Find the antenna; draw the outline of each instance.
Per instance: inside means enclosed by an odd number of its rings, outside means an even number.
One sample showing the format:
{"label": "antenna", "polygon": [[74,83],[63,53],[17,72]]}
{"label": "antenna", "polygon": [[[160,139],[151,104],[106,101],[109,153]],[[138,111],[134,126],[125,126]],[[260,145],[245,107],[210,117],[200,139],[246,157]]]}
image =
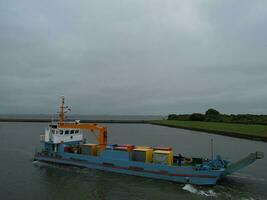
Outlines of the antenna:
{"label": "antenna", "polygon": [[65,119],[65,114],[70,111],[71,111],[71,108],[69,106],[65,106],[65,98],[63,95],[61,98],[61,104],[59,114],[59,123],[63,124]]}

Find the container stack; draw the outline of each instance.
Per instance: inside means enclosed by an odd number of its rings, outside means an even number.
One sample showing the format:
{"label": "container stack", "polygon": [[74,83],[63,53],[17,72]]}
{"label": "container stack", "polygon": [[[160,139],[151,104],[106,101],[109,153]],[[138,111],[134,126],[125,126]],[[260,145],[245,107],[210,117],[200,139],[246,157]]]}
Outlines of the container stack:
{"label": "container stack", "polygon": [[172,148],[168,147],[154,147],[153,150],[154,148],[153,157],[153,163],[158,164],[172,165],[173,163],[173,153]]}
{"label": "container stack", "polygon": [[114,145],[114,150],[126,151],[130,151],[129,152],[133,150],[135,146],[131,144],[119,144],[115,146]]}
{"label": "container stack", "polygon": [[79,147],[81,147],[81,154],[87,155],[91,155],[96,156],[97,154],[97,144],[83,144]]}
{"label": "container stack", "polygon": [[137,147],[133,149],[132,154],[132,160],[134,161],[150,163],[152,162],[152,157],[153,149],[149,147],[139,146],[141,147]]}

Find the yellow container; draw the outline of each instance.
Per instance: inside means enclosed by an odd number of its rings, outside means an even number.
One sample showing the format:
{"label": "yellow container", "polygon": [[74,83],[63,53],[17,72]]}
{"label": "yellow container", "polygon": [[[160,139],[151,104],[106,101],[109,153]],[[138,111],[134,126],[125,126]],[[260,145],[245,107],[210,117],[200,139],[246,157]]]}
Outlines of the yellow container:
{"label": "yellow container", "polygon": [[151,149],[151,147],[145,146],[135,146],[134,150],[135,149]]}
{"label": "yellow container", "polygon": [[173,163],[173,151],[169,151],[155,150],[153,153],[153,163],[158,164],[163,164],[172,165]]}
{"label": "yellow container", "polygon": [[96,153],[97,151],[96,155],[99,156],[102,154],[105,149],[105,146],[97,145],[96,148]]}
{"label": "yellow container", "polygon": [[79,147],[81,147],[81,153],[83,154],[87,154],[95,156],[97,155],[97,144],[83,144]]}
{"label": "yellow container", "polygon": [[134,161],[138,161],[143,162],[150,163],[152,162],[152,158],[153,150],[152,148],[142,148],[138,147],[138,148],[133,149],[133,159]]}

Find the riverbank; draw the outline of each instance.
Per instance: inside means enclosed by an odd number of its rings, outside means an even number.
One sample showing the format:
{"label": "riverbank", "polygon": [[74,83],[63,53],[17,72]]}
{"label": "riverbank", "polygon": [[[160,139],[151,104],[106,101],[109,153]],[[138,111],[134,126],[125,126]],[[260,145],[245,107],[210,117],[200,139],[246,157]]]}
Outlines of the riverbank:
{"label": "riverbank", "polygon": [[[166,120],[159,120],[125,119],[82,119],[81,122],[84,123],[111,123],[134,124],[148,124],[164,126],[176,128],[187,129],[197,131],[205,132],[222,135],[253,140],[263,141],[267,142],[267,126],[265,125],[238,124],[230,123],[209,122],[191,121]],[[0,122],[19,122],[42,123],[51,123],[51,118],[0,118]]]}
{"label": "riverbank", "polygon": [[267,126],[265,125],[261,125],[239,124],[230,123],[210,122],[188,121],[168,120],[154,120],[149,122],[152,123],[150,124],[165,126],[169,127],[187,129],[197,131],[205,132],[222,135],[234,137],[247,139],[254,140],[263,141],[267,142]]}

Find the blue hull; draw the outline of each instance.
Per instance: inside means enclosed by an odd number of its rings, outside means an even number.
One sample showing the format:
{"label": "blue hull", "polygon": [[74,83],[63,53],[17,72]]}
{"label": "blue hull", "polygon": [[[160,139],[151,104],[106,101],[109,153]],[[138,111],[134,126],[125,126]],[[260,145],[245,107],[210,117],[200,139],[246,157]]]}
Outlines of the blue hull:
{"label": "blue hull", "polygon": [[145,177],[165,180],[182,183],[189,183],[199,185],[215,185],[224,172],[224,169],[216,170],[203,170],[199,171],[190,166],[171,166],[149,163],[144,163],[133,161],[129,161],[121,159],[116,159],[109,157],[108,153],[101,156],[79,155],[81,154],[65,153],[55,156],[44,155],[40,153],[35,156],[35,160],[53,163],[69,165],[94,169],[112,172],[125,174]]}

